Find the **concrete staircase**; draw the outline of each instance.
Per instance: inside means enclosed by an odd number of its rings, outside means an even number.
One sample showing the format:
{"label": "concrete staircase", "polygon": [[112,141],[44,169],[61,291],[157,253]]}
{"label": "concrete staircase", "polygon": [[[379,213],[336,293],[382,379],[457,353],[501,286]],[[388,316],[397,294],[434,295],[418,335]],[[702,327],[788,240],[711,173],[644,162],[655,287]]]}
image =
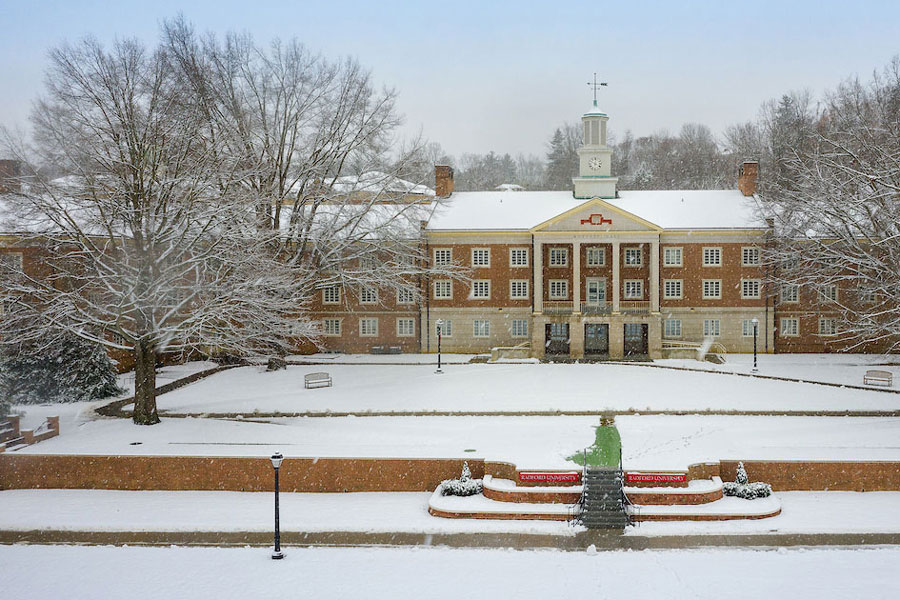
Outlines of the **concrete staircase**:
{"label": "concrete staircase", "polygon": [[615,467],[587,467],[584,472],[584,489],[582,497],[582,510],[579,521],[586,527],[590,529],[613,529],[622,530],[631,523],[625,507],[625,497],[623,489],[624,481],[623,471]]}

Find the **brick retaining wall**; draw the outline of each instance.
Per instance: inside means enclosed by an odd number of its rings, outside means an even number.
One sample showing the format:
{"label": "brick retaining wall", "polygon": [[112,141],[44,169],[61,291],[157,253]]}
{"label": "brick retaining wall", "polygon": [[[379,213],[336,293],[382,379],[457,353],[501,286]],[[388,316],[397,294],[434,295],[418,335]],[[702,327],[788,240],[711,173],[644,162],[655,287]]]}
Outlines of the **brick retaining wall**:
{"label": "brick retaining wall", "polygon": [[[900,462],[874,461],[742,461],[751,481],[761,481],[771,484],[774,491],[816,490],[829,491],[900,491]],[[723,481],[735,481],[738,460],[721,460],[720,471]]]}
{"label": "brick retaining wall", "polygon": [[[49,489],[191,490],[267,491],[273,489],[272,463],[264,457],[123,456],[48,455],[12,453],[0,453],[0,489]],[[286,458],[281,471],[281,490],[290,492],[433,491],[442,480],[458,477],[465,459],[469,464],[473,477],[482,478],[486,470],[495,477],[516,480],[516,468],[513,464],[473,459],[321,458]],[[769,482],[776,491],[808,490],[900,491],[900,462],[774,461],[743,461],[751,480]],[[738,460],[725,460],[689,467],[689,478],[707,478],[714,472],[725,481],[734,481]]]}
{"label": "brick retaining wall", "polygon": [[[268,458],[237,457],[42,455],[7,453],[0,456],[0,489],[79,489],[268,491],[273,489],[273,469]],[[459,477],[464,459],[286,458],[280,471],[280,490],[288,492],[433,491],[442,480]],[[483,477],[484,461],[468,459],[473,477]]]}

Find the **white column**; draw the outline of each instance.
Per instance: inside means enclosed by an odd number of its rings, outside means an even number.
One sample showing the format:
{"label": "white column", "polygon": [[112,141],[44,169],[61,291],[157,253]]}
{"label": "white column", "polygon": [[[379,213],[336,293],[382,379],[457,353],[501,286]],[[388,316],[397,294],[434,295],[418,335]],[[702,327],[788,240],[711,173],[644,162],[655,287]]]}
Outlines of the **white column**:
{"label": "white column", "polygon": [[581,252],[580,254],[581,245],[579,241],[573,241],[573,282],[572,286],[573,292],[573,300],[574,304],[573,309],[573,313],[580,313],[581,309],[581,257]]}
{"label": "white column", "polygon": [[611,258],[612,262],[612,309],[613,313],[620,313],[620,292],[621,288],[620,275],[620,241],[615,239],[612,243],[612,254]]}
{"label": "white column", "polygon": [[658,313],[660,309],[659,270],[659,242],[658,238],[650,242],[650,310],[654,313]]}
{"label": "white column", "polygon": [[542,313],[543,303],[543,282],[542,245],[535,236],[532,251],[532,256],[534,268],[534,279],[532,292],[534,300],[534,313]]}

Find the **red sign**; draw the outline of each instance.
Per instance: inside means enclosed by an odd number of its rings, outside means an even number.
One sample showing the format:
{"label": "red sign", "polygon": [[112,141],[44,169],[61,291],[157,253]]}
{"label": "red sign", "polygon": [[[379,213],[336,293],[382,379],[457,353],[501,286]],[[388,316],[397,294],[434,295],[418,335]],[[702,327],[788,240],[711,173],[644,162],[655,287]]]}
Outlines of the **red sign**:
{"label": "red sign", "polygon": [[519,481],[557,482],[576,483],[580,481],[581,472],[521,472],[519,475]]}
{"label": "red sign", "polygon": [[612,224],[612,220],[603,218],[603,214],[591,214],[589,217],[580,221],[581,224],[599,225],[606,224]]}
{"label": "red sign", "polygon": [[626,483],[682,483],[686,482],[686,473],[626,473]]}

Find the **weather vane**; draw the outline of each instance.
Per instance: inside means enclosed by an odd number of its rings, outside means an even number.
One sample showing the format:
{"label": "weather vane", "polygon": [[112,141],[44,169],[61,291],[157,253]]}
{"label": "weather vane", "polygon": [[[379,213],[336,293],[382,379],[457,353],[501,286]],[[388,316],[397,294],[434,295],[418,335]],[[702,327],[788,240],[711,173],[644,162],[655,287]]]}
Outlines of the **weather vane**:
{"label": "weather vane", "polygon": [[598,82],[596,71],[593,78],[593,82],[586,83],[592,88],[593,92],[593,104],[596,108],[597,104],[597,90],[601,87],[605,87],[608,85],[607,82]]}

